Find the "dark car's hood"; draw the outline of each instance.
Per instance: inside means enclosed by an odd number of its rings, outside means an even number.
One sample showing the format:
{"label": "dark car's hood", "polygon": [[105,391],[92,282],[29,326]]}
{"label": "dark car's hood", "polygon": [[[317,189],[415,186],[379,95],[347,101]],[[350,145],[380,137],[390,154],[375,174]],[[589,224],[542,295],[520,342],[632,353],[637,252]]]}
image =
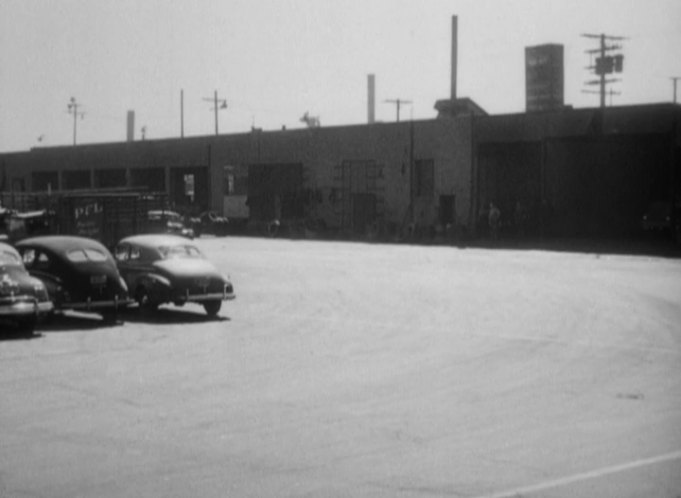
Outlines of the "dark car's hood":
{"label": "dark car's hood", "polygon": [[172,258],[154,262],[153,266],[165,274],[177,277],[188,277],[205,276],[222,277],[221,272],[209,261],[204,259],[176,258]]}

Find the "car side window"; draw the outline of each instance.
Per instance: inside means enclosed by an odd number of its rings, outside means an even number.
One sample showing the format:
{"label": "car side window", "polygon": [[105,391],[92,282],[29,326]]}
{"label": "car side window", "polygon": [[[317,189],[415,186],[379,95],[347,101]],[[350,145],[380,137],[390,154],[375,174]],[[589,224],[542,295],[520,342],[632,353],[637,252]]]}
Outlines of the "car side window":
{"label": "car side window", "polygon": [[118,245],[117,247],[116,245],[114,256],[117,261],[122,262],[127,261],[129,258],[129,247],[126,245]]}
{"label": "car side window", "polygon": [[36,251],[33,249],[26,249],[22,254],[22,258],[25,266],[32,269],[36,258]]}
{"label": "car side window", "polygon": [[47,254],[43,253],[44,252],[39,252],[34,262],[34,268],[41,270],[46,270],[51,266],[51,261]]}
{"label": "car side window", "polygon": [[139,248],[139,247],[132,246],[130,249],[130,256],[129,256],[131,261],[140,261],[141,259],[141,252]]}
{"label": "car side window", "polygon": [[46,270],[50,267],[51,261],[48,255],[40,251],[30,248],[28,248],[23,252],[22,257],[24,264],[27,269],[34,270]]}

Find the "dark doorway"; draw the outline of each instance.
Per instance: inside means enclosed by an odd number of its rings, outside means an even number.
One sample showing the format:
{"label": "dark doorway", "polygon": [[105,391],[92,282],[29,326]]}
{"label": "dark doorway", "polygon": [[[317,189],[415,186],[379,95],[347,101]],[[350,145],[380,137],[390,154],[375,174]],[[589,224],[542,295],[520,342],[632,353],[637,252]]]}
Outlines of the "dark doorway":
{"label": "dark doorway", "polygon": [[456,219],[455,195],[441,195],[439,202],[439,221],[442,226],[453,225]]}
{"label": "dark doorway", "polygon": [[303,171],[302,164],[258,164],[249,166],[248,173],[248,203],[251,221],[270,221],[274,219],[283,219],[288,220],[305,218],[305,197],[303,191]]}
{"label": "dark doorway", "polygon": [[353,231],[358,234],[362,234],[366,233],[368,228],[376,221],[376,197],[374,194],[366,193],[352,193],[353,215]]}

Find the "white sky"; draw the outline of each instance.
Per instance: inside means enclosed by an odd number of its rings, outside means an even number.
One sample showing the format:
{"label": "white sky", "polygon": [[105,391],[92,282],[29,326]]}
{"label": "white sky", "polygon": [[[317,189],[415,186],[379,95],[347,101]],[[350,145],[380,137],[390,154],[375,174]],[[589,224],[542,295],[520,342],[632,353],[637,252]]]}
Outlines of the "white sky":
{"label": "white sky", "polygon": [[126,140],[126,111],[135,110],[135,138],[145,126],[147,139],[178,137],[181,129],[180,94],[184,89],[184,136],[213,135],[215,124],[211,101],[215,90],[228,101],[228,109],[219,112],[220,133],[247,132],[253,125],[268,130],[304,127],[299,119],[305,111],[320,118],[322,126],[365,123],[367,119],[367,74],[376,74],[376,120],[394,121],[396,106],[383,101],[398,98],[414,102],[400,111],[402,119],[435,117],[434,101],[450,97],[451,16],[458,15],[458,96],[471,98],[491,114],[525,111],[524,48],[545,43],[563,44],[565,51],[565,101],[577,107],[598,106],[598,95],[582,93],[584,81],[593,78],[585,68],[590,60],[585,50],[597,47],[597,41],[581,37],[582,32],[625,36],[623,81],[615,85],[614,105],[673,101],[672,76],[681,76],[681,0],[157,0],[0,0],[0,152],[24,150],[41,145],[70,145],[73,140],[73,120],[66,110],[70,97],[75,97],[85,115],[77,123],[77,143],[114,142]]}

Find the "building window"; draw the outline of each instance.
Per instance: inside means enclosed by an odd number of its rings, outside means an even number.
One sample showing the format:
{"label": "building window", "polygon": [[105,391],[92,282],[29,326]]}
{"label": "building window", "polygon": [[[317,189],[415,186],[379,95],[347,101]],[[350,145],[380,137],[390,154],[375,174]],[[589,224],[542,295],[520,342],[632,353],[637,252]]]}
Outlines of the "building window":
{"label": "building window", "polygon": [[65,170],[63,173],[63,189],[68,190],[87,189],[91,188],[90,181],[90,170]]}
{"label": "building window", "polygon": [[130,186],[134,188],[146,188],[151,191],[160,191],[165,192],[166,186],[165,170],[161,167],[154,168],[138,168],[130,170]]}
{"label": "building window", "polygon": [[421,197],[430,197],[434,195],[434,160],[430,159],[415,160],[415,172],[414,176],[415,186],[415,195]]}
{"label": "building window", "polygon": [[32,185],[32,191],[42,191],[57,190],[59,189],[58,178],[58,172],[54,171],[37,171],[32,173],[31,181]]}
{"label": "building window", "polygon": [[109,169],[95,170],[94,174],[95,188],[107,188],[126,187],[126,171],[123,167],[119,169]]}
{"label": "building window", "polygon": [[247,195],[248,191],[248,181],[247,170],[239,168],[237,172],[237,167],[233,166],[226,166],[223,168],[224,176],[224,195],[235,195],[240,196]]}
{"label": "building window", "polygon": [[226,194],[229,195],[233,195],[235,191],[235,177],[233,173],[228,173],[226,176]]}

